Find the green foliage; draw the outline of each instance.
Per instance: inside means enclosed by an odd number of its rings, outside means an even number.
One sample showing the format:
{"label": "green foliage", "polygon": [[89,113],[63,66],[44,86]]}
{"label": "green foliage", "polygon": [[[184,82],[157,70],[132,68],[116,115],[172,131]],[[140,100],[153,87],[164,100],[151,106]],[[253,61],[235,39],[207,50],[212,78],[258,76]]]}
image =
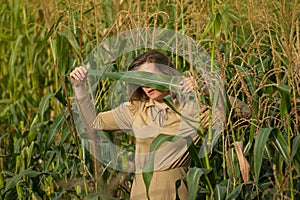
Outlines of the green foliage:
{"label": "green foliage", "polygon": [[187,175],[187,180],[189,192],[189,199],[192,200],[197,198],[198,186],[200,178],[203,175],[209,173],[209,170],[204,168],[197,168],[195,167],[190,169]]}
{"label": "green foliage", "polygon": [[145,165],[143,169],[143,179],[145,184],[148,200],[149,198],[149,189],[153,175],[154,167],[154,163],[155,153],[160,147],[160,146],[166,142],[175,142],[181,139],[183,139],[182,137],[174,135],[171,135],[159,134],[152,142],[150,146],[150,151],[151,153],[146,164]]}
{"label": "green foliage", "polygon": [[88,70],[89,75],[96,75],[105,78],[109,78],[113,80],[119,80],[128,83],[136,84],[150,87],[155,89],[162,90],[167,90],[171,91],[176,92],[180,91],[180,84],[179,84],[182,79],[181,77],[168,76],[163,74],[154,73],[146,72],[133,71],[123,72],[111,72],[113,73],[104,72],[97,70]]}
{"label": "green foliage", "polygon": [[[189,146],[189,151],[193,161],[186,181],[190,191],[190,199],[299,199],[300,189],[300,138],[299,134],[300,98],[300,60],[299,56],[300,48],[299,21],[300,5],[298,0],[290,1],[273,0],[267,1],[245,0],[207,1],[189,0],[174,1],[140,0],[115,1],[103,0],[47,1],[2,0],[0,6],[0,111],[0,197],[6,199],[128,199],[132,175],[121,173],[102,165],[89,152],[79,139],[78,134],[83,134],[75,126],[78,114],[73,107],[72,89],[68,79],[68,74],[75,66],[79,65],[93,48],[106,38],[133,28],[152,26],[171,29],[190,36],[205,48],[210,55],[211,70],[219,70],[228,96],[235,97],[247,103],[252,112],[250,119],[237,114],[234,103],[228,106],[226,125],[220,137],[216,138],[215,144],[203,158],[199,156],[201,143]],[[100,110],[108,109],[108,94],[114,79],[119,79],[115,76],[101,81],[102,86],[97,96],[97,101]],[[238,162],[240,158],[232,143],[241,142],[246,145],[242,150],[243,155],[250,165],[250,171],[240,168]],[[112,134],[110,140],[120,143],[120,148],[131,148],[134,141],[131,137]],[[179,71],[189,70],[188,63],[177,55],[171,55]],[[155,139],[152,149],[158,148],[166,141],[174,141],[172,137],[164,135]],[[125,56],[118,59],[115,71],[125,71]],[[147,188],[151,181],[151,158],[144,178]],[[163,84],[154,83],[150,81],[151,86],[167,87]],[[243,179],[242,173],[249,174],[249,181]],[[137,79],[131,82],[140,83]]]}

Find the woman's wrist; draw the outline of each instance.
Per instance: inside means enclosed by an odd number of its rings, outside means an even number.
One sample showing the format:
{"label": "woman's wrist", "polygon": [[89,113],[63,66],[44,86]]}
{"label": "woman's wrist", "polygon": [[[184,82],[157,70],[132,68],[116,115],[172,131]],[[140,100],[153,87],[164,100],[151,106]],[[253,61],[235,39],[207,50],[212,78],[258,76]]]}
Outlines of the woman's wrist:
{"label": "woman's wrist", "polygon": [[72,87],[74,88],[75,96],[77,99],[83,98],[84,97],[88,94],[86,88],[83,84],[81,84],[77,86]]}

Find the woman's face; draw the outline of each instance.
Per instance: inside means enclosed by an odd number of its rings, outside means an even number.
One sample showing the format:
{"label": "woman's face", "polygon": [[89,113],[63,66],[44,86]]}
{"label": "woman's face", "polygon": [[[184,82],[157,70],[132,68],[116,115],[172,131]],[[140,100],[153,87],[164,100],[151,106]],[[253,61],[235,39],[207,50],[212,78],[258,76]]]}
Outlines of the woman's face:
{"label": "woman's face", "polygon": [[[149,87],[143,86],[142,87],[142,88],[146,95],[151,99],[158,102],[162,102],[165,96],[169,95],[171,93],[168,91],[163,91],[154,89]],[[154,63],[144,63],[138,67],[137,71],[144,71],[154,73],[162,73],[155,65]]]}

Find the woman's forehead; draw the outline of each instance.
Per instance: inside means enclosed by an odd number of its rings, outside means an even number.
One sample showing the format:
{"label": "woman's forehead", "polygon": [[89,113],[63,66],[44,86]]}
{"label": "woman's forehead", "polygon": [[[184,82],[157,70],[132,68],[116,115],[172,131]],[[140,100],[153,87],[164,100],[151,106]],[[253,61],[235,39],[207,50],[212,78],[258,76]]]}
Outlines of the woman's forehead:
{"label": "woman's forehead", "polygon": [[137,68],[137,71],[143,71],[155,73],[161,73],[161,72],[155,63],[145,63],[141,65]]}

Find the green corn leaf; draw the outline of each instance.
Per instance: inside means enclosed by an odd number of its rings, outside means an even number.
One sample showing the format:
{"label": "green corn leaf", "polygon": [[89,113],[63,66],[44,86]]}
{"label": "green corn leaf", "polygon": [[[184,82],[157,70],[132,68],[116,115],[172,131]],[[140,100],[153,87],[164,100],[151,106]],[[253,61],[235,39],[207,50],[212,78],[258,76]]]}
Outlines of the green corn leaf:
{"label": "green corn leaf", "polygon": [[61,134],[61,138],[59,142],[58,141],[58,146],[63,145],[65,141],[70,135],[70,131],[68,127],[67,126],[63,126],[62,129]]}
{"label": "green corn leaf", "polygon": [[254,146],[254,169],[256,180],[257,184],[258,182],[259,176],[263,159],[264,151],[266,144],[268,138],[273,129],[274,128],[262,128],[258,131]]}
{"label": "green corn leaf", "polygon": [[191,200],[192,200],[196,199],[197,195],[199,182],[200,178],[203,174],[207,174],[211,171],[210,170],[203,168],[197,168],[195,167],[190,169],[187,175],[187,182],[189,193],[188,199]]}
{"label": "green corn leaf", "polygon": [[300,145],[300,135],[297,135],[293,140],[292,145],[291,158],[290,162],[293,162],[295,166],[296,172],[297,170],[298,176],[300,173],[300,166],[299,168],[300,160],[300,147],[299,149]]}
{"label": "green corn leaf", "polygon": [[33,151],[35,143],[33,142],[32,141],[29,147],[26,147],[26,156],[27,160],[26,164],[27,162],[27,167],[30,168],[30,164],[31,166],[32,162],[31,163],[34,153]]}
{"label": "green corn leaf", "polygon": [[150,152],[153,152],[159,149],[159,147],[165,143],[166,142],[175,142],[179,140],[179,139],[183,139],[183,137],[175,135],[169,135],[163,134],[159,134],[151,143],[150,148]]}
{"label": "green corn leaf", "polygon": [[270,139],[273,141],[276,148],[283,157],[287,165],[288,164],[289,164],[290,159],[289,154],[288,146],[281,131],[278,129],[273,129]]}
{"label": "green corn leaf", "polygon": [[20,49],[22,44],[22,40],[24,37],[25,36],[20,34],[17,39],[14,45],[14,47],[11,53],[10,59],[9,60],[10,74],[9,74],[12,80],[15,80],[16,77],[14,76],[16,75],[15,70],[15,64],[18,57],[18,52]]}
{"label": "green corn leaf", "polygon": [[0,158],[8,158],[20,156],[21,153],[11,153],[7,155],[0,155]]}
{"label": "green corn leaf", "polygon": [[179,83],[182,79],[181,77],[175,76],[169,76],[164,74],[156,73],[152,73],[143,71],[139,71],[117,72],[105,72],[98,70],[91,70],[92,69],[88,70],[88,75],[94,75],[110,78],[110,79],[123,81],[127,83],[130,83],[145,86],[151,87],[151,88],[159,90],[169,90],[175,92],[179,92],[181,86]]}
{"label": "green corn leaf", "polygon": [[299,152],[295,155],[294,159],[295,161],[294,162],[295,170],[296,170],[298,175],[300,175],[300,151],[297,151]]}
{"label": "green corn leaf", "polygon": [[280,110],[280,115],[282,119],[285,115],[290,113],[291,109],[291,87],[287,85],[282,84],[278,84],[277,87],[277,88],[281,95]]}
{"label": "green corn leaf", "polygon": [[38,172],[33,170],[30,168],[28,168],[28,169],[20,171],[20,173],[10,178],[6,179],[6,184],[4,193],[5,193],[15,187],[18,182],[20,181],[23,176],[31,177],[32,178],[37,176],[41,174],[42,174],[42,172]]}
{"label": "green corn leaf", "polygon": [[282,155],[286,163],[288,164],[290,160],[289,154],[288,147],[284,138],[280,130],[276,128],[261,128],[258,132],[254,147],[254,167],[255,175],[257,179],[256,180],[258,183],[258,179],[260,172],[264,153],[264,149],[266,145],[268,139],[270,135],[270,137],[279,153]]}
{"label": "green corn leaf", "polygon": [[48,40],[55,30],[60,22],[64,15],[61,15],[56,21],[50,28],[46,35],[42,40],[38,41],[36,47],[35,47],[33,55],[35,55],[34,58],[34,64],[35,62],[38,57],[38,56],[43,49],[44,48],[48,45]]}
{"label": "green corn leaf", "polygon": [[[64,122],[64,118],[62,113],[57,116],[56,117],[52,125],[51,126],[48,137],[46,145],[46,150],[47,150],[54,140],[56,135],[58,134]],[[66,117],[68,117],[68,112],[65,113]]]}
{"label": "green corn leaf", "polygon": [[64,106],[66,107],[67,105],[66,97],[64,96],[62,92],[61,93],[62,88],[60,88],[55,94],[56,99]]}
{"label": "green corn leaf", "polygon": [[216,17],[216,13],[211,13],[210,16],[210,20],[207,25],[205,29],[201,35],[201,39],[206,37],[207,33],[211,30],[215,22],[217,15]]}
{"label": "green corn leaf", "polygon": [[0,188],[4,188],[5,185],[4,184],[5,180],[4,182],[4,178],[3,173],[0,173]]}
{"label": "green corn leaf", "polygon": [[260,186],[258,186],[260,191],[264,191],[271,187],[272,187],[273,183],[271,181],[267,181],[269,182],[265,182],[258,185]]}
{"label": "green corn leaf", "polygon": [[300,135],[298,135],[293,139],[292,146],[291,159],[293,159],[296,154],[300,149],[299,146],[300,148]]}
{"label": "green corn leaf", "polygon": [[11,42],[16,40],[16,37],[15,36],[7,35],[9,34],[0,33],[0,40],[4,41]]}
{"label": "green corn leaf", "polygon": [[9,60],[9,76],[8,83],[6,87],[11,90],[11,93],[14,94],[14,90],[18,87],[15,86],[17,77],[16,67],[15,64],[19,55],[20,48],[22,47],[22,43],[24,36],[24,35],[19,34],[12,50],[11,49],[11,54]]}
{"label": "green corn leaf", "polygon": [[217,200],[224,200],[226,198],[227,190],[228,190],[227,188],[229,184],[230,180],[228,179],[224,180],[221,183],[217,184],[214,190],[214,199]]}
{"label": "green corn leaf", "polygon": [[196,167],[201,167],[202,163],[202,161],[199,154],[199,149],[197,149],[195,145],[191,140],[193,139],[190,137],[188,138],[186,138],[189,145],[188,148],[189,153],[191,157],[194,162]]}
{"label": "green corn leaf", "polygon": [[163,144],[166,142],[175,142],[179,140],[179,139],[183,139],[182,137],[174,135],[159,134],[151,143],[150,146],[150,153],[149,158],[146,163],[143,169],[143,174],[142,174],[144,182],[146,189],[148,200],[149,198],[149,189],[151,181],[153,176],[154,164],[155,151]]}
{"label": "green corn leaf", "polygon": [[66,29],[64,30],[62,30],[58,32],[58,36],[59,35],[67,40],[76,53],[77,55],[81,56],[81,51],[77,41],[75,37],[71,31]]}
{"label": "green corn leaf", "polygon": [[51,164],[52,164],[54,159],[57,157],[57,153],[54,151],[50,151],[46,153],[49,153],[49,157],[45,164],[45,168],[43,169],[49,169]]}
{"label": "green corn leaf", "polygon": [[220,39],[220,38],[222,27],[222,17],[221,13],[217,12],[219,13],[216,13],[216,17],[214,23],[215,39],[216,37],[217,43]]}
{"label": "green corn leaf", "polygon": [[225,199],[226,195],[226,193],[227,191],[225,186],[217,185],[216,186],[216,187],[214,191],[215,197],[216,200],[221,200]]}
{"label": "green corn leaf", "polygon": [[[187,144],[188,144],[188,150],[192,158],[196,165],[197,166],[201,166],[201,160],[199,156],[198,151],[193,142],[191,137],[184,138],[179,136],[173,135],[159,134],[152,142],[150,146],[150,151],[151,153],[147,162],[143,169],[143,177],[148,197],[148,193],[153,174],[154,166],[154,161],[155,151],[162,145],[166,142],[175,142],[179,140],[180,139],[185,139]],[[198,177],[200,178],[202,174]],[[196,168],[199,169],[203,169],[201,168]]]}
{"label": "green corn leaf", "polygon": [[241,191],[244,184],[241,184],[239,185],[233,189],[233,190],[228,196],[226,199],[230,200],[235,199],[238,197]]}
{"label": "green corn leaf", "polygon": [[44,114],[47,110],[49,107],[49,100],[56,95],[54,93],[50,93],[48,94],[43,97],[42,97],[41,101],[37,110],[37,112],[40,118],[40,121],[43,122],[44,120]]}

